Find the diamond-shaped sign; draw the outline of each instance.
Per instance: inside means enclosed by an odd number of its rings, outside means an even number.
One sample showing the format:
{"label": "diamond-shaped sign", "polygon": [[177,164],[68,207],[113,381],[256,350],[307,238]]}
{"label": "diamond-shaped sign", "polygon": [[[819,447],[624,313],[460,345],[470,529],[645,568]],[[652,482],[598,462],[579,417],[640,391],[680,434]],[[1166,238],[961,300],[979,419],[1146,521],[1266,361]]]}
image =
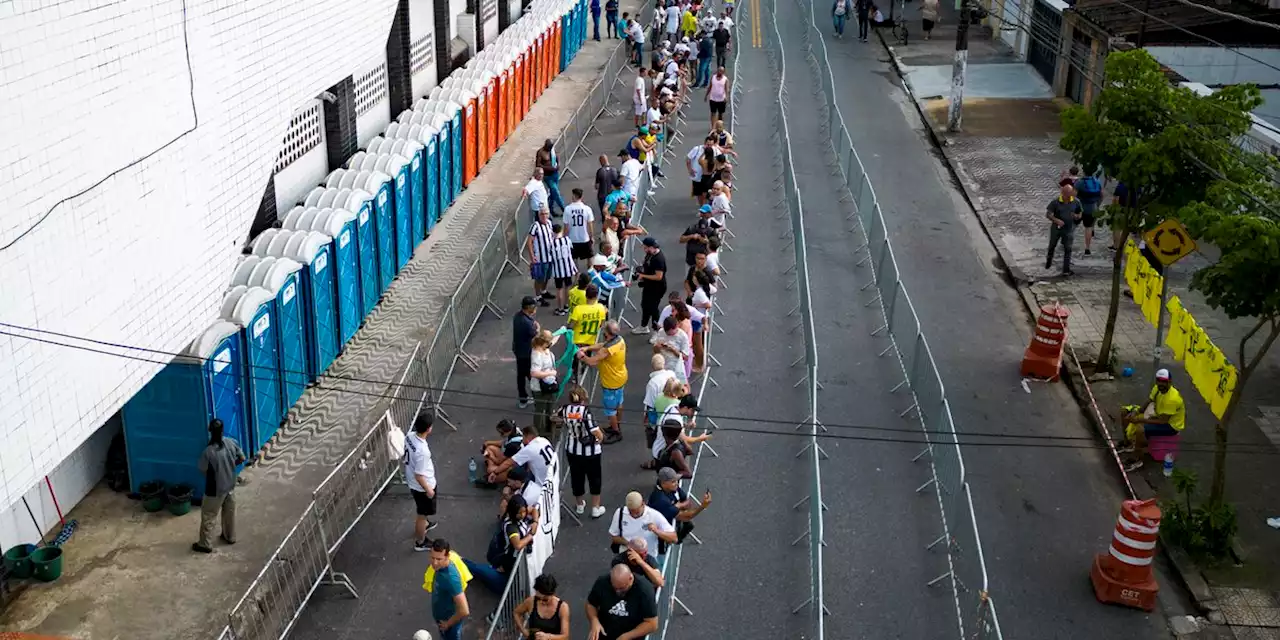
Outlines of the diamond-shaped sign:
{"label": "diamond-shaped sign", "polygon": [[1148,247],[1156,258],[1165,266],[1171,265],[1192,252],[1196,250],[1196,244],[1185,227],[1176,220],[1169,219],[1163,222],[1155,228],[1145,234],[1144,238]]}

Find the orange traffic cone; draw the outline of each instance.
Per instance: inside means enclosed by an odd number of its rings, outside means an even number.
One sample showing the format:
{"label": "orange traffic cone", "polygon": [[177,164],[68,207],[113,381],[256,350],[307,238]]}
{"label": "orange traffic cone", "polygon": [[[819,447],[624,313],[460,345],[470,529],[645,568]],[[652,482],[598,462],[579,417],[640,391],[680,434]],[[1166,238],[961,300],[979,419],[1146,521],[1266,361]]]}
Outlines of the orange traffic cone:
{"label": "orange traffic cone", "polygon": [[1097,599],[1102,602],[1124,605],[1150,611],[1154,610],[1159,587],[1154,578],[1152,564],[1157,545],[1161,511],[1155,499],[1142,501],[1128,500],[1123,502],[1108,553],[1096,555],[1092,566],[1091,579]]}

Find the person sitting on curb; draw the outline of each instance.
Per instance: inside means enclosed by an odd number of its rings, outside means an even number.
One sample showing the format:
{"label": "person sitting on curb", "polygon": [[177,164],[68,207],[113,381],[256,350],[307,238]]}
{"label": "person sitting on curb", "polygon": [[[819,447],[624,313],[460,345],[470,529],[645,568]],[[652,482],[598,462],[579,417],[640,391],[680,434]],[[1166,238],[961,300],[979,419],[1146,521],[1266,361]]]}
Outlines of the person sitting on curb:
{"label": "person sitting on curb", "polygon": [[1143,456],[1146,452],[1148,438],[1155,436],[1178,436],[1185,427],[1185,403],[1179,391],[1172,386],[1168,369],[1161,369],[1156,372],[1156,382],[1149,394],[1148,400],[1144,405],[1127,410],[1122,418],[1122,424],[1125,429],[1126,441],[1116,450],[1121,453],[1132,453],[1136,451],[1137,455],[1125,463],[1125,471],[1135,471],[1143,465]]}

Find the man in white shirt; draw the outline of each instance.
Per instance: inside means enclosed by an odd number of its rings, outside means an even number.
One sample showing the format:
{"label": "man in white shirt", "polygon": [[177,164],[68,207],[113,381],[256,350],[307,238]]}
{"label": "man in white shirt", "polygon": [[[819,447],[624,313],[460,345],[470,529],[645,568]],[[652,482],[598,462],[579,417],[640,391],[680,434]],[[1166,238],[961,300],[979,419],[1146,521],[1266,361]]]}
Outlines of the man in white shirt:
{"label": "man in white shirt", "polygon": [[658,98],[651,97],[649,100],[649,106],[646,115],[645,124],[651,132],[660,133],[662,124],[664,123],[662,114],[658,104]]}
{"label": "man in white shirt", "polygon": [[639,160],[629,157],[621,166],[619,172],[623,180],[623,189],[627,192],[630,197],[631,201],[635,201],[637,197],[640,179],[643,169],[643,165]]}
{"label": "man in white shirt", "polygon": [[643,67],[639,69],[638,74],[634,82],[633,92],[634,124],[638,127],[642,125],[642,119],[645,115],[648,98],[647,78],[649,70]]}
{"label": "man in white shirt", "polygon": [[702,31],[707,32],[713,32],[717,27],[719,22],[713,13],[708,12],[707,15],[702,18],[700,24]]}
{"label": "man in white shirt", "polygon": [[594,254],[593,248],[591,244],[594,216],[594,212],[582,201],[584,196],[582,189],[576,187],[572,192],[573,201],[565,210],[565,217],[568,238],[572,244],[572,256],[574,260],[589,260]]}
{"label": "man in white shirt", "polygon": [[654,407],[657,400],[663,394],[666,384],[671,380],[676,379],[675,373],[666,368],[666,361],[663,356],[655,353],[651,359],[651,366],[652,370],[646,383],[644,401],[646,421],[646,437],[648,446],[652,447],[653,441],[656,436],[658,415]]}
{"label": "man in white shirt", "polygon": [[549,196],[543,179],[544,175],[542,168],[536,168],[533,173],[529,182],[524,186],[523,195],[527,198],[530,210],[531,220],[536,222],[539,211],[548,206]]}
{"label": "man in white shirt", "polygon": [[643,495],[634,491],[627,494],[625,506],[618,509],[611,521],[609,529],[612,544],[624,549],[630,540],[638,538],[645,539],[649,554],[658,561],[660,570],[665,557],[657,554],[660,541],[673,545],[678,539],[674,526],[658,511],[645,505]]}
{"label": "man in white shirt", "polygon": [[645,41],[644,29],[639,20],[633,19],[628,29],[628,34],[633,44],[634,50],[633,60],[634,64],[643,68],[644,62],[643,53]]}
{"label": "man in white shirt", "polygon": [[437,510],[436,497],[436,474],[430,450],[426,440],[432,431],[433,413],[424,413],[417,416],[413,425],[413,432],[405,438],[404,477],[414,499],[416,511],[414,550],[420,552],[430,551],[431,542],[426,533],[438,524],[430,522],[429,518],[435,515]]}
{"label": "man in white shirt", "polygon": [[667,39],[674,41],[679,25],[681,16],[681,12],[676,3],[672,2],[665,8],[665,30]]}
{"label": "man in white shirt", "polygon": [[727,9],[722,16],[719,21],[719,26],[727,30],[732,30],[734,23],[733,19],[730,16]]}
{"label": "man in white shirt", "polygon": [[721,181],[716,181],[713,185],[711,191],[712,223],[721,228],[725,228],[727,215],[731,212],[731,207],[728,195],[728,187]]}
{"label": "man in white shirt", "polygon": [[544,485],[551,474],[556,472],[557,458],[555,448],[548,439],[539,435],[535,427],[529,425],[522,428],[523,445],[517,453],[502,463],[489,478],[490,482],[494,482],[497,475],[512,468],[516,465],[522,465],[527,467],[532,475],[532,481],[540,486]]}

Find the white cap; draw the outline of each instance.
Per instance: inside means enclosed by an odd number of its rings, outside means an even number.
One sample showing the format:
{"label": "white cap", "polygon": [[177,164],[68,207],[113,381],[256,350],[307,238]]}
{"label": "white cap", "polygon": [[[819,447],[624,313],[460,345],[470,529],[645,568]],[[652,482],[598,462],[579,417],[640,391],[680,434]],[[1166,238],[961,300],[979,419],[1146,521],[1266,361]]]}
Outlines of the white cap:
{"label": "white cap", "polygon": [[1155,375],[1156,379],[1166,381],[1170,380],[1170,374],[1168,369],[1162,369],[1157,370]]}
{"label": "white cap", "polygon": [[431,636],[429,632],[425,630],[419,630],[413,635],[413,640],[432,640]]}
{"label": "white cap", "polygon": [[595,255],[592,259],[591,265],[594,267],[597,266],[607,266],[608,260],[605,256],[601,255]]}

